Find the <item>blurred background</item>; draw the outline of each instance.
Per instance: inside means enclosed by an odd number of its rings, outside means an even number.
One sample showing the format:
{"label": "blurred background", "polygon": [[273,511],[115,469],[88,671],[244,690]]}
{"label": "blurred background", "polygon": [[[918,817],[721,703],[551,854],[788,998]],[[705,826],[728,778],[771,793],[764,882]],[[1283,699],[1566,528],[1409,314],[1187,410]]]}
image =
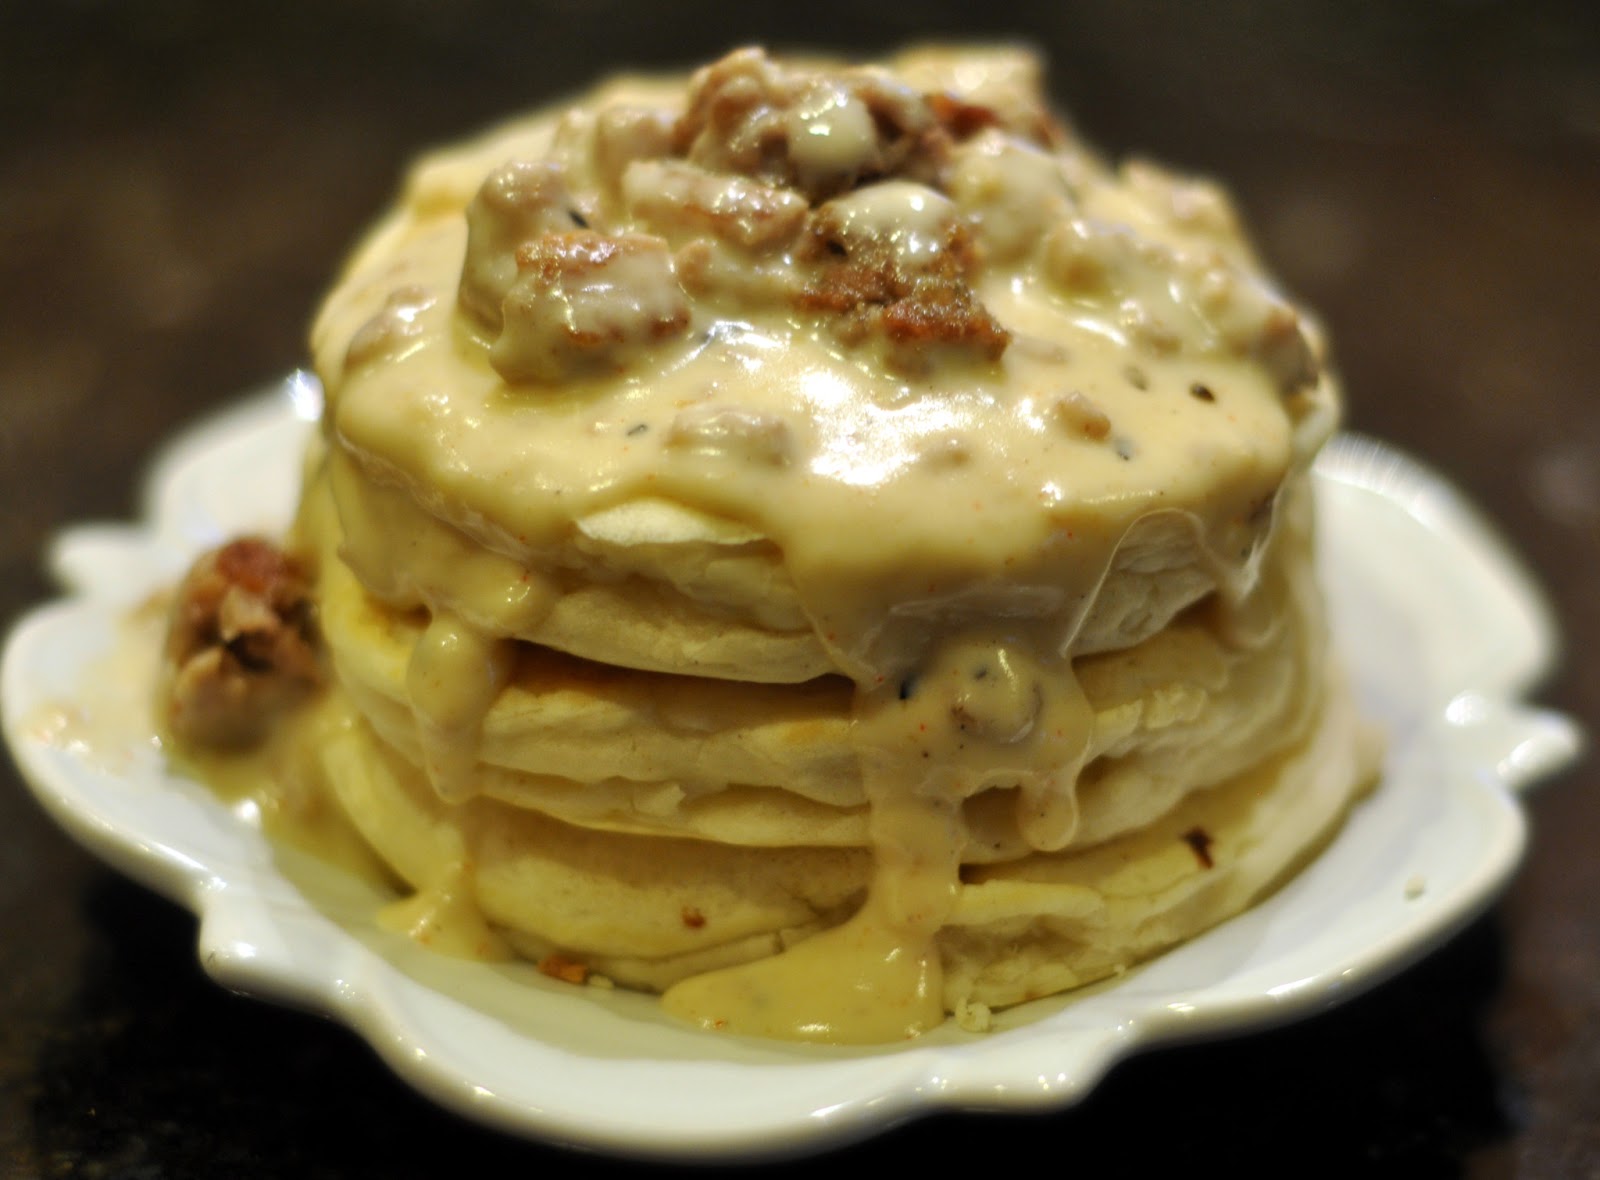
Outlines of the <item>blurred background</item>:
{"label": "blurred background", "polygon": [[[1350,424],[1417,453],[1462,486],[1545,581],[1567,640],[1567,658],[1540,697],[1600,728],[1600,20],[1591,4],[1533,0],[1113,2],[742,5],[614,0],[286,0],[258,11],[186,0],[115,3],[0,4],[0,624],[50,592],[39,565],[46,538],[65,521],[130,516],[151,451],[180,424],[301,364],[310,311],[345,249],[390,195],[415,151],[581,87],[602,71],[689,65],[744,42],[866,55],[911,41],[959,37],[1031,41],[1049,58],[1053,92],[1086,137],[1116,157],[1135,152],[1225,179],[1284,283],[1323,315],[1348,390]],[[1531,802],[1535,833],[1528,863],[1497,910],[1400,978],[1330,1014],[1280,1032],[1151,1054],[1119,1068],[1083,1108],[1039,1119],[945,1117],[850,1151],[861,1162],[998,1161],[1038,1148],[1061,1165],[1347,1175],[1600,1177],[1600,786],[1592,761],[1541,789]],[[608,1167],[500,1138],[425,1107],[340,1029],[223,994],[194,965],[192,920],[89,859],[50,826],[6,766],[0,766],[0,1173],[21,1176],[412,1176],[459,1168]]]}

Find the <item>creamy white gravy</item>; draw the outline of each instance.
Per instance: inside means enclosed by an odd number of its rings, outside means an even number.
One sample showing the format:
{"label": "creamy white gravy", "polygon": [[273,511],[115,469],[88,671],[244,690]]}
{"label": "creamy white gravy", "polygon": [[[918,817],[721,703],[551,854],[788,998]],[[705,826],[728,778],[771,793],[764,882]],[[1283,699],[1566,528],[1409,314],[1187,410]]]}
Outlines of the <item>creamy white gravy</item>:
{"label": "creamy white gravy", "polygon": [[[1245,602],[1279,489],[1331,430],[1336,396],[1296,315],[1260,275],[1220,193],[1144,166],[1112,172],[1049,120],[1023,58],[929,52],[880,75],[738,55],[684,83],[622,83],[422,164],[399,207],[358,253],[315,326],[316,365],[327,389],[328,468],[352,570],[379,600],[432,614],[407,680],[429,775],[445,800],[470,798],[477,728],[515,656],[559,594],[580,522],[623,504],[664,500],[770,540],[832,665],[856,683],[855,740],[871,805],[876,877],[856,917],[772,959],[685,980],[666,995],[667,1008],[708,1028],[853,1043],[913,1036],[944,1018],[936,938],[958,890],[962,800],[991,786],[1019,786],[1020,827],[1041,851],[1070,841],[1090,714],[1072,671],[1075,637],[1128,530],[1156,513],[1182,518],[1223,596]],[[758,96],[719,124],[718,96],[731,78]],[[447,904],[417,903],[427,923],[471,893],[457,876]]]}

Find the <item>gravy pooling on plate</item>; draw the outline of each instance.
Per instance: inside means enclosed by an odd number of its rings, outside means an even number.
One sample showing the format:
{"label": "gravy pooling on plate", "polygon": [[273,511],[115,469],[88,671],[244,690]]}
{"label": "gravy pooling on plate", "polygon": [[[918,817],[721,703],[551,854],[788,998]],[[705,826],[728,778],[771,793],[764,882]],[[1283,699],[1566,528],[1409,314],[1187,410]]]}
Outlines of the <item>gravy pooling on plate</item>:
{"label": "gravy pooling on plate", "polygon": [[[572,982],[593,977],[664,992],[667,1010],[713,1029],[840,1042],[889,1041],[1083,983],[1115,973],[1243,908],[1325,839],[1373,767],[1326,644],[1311,557],[1308,465],[1338,416],[1316,333],[1262,273],[1218,189],[1141,164],[1108,168],[1046,107],[1033,58],[1013,50],[916,50],[877,67],[774,59],[748,48],[682,79],[626,79],[422,161],[329,295],[312,337],[327,404],[285,570],[310,572],[303,594],[227,580],[203,594],[217,621],[173,660],[176,717],[206,713],[217,685],[299,676],[270,746],[298,768],[294,791],[333,803],[414,896],[394,914],[427,937],[448,929],[473,953],[521,952]],[[314,613],[327,668],[318,690],[295,643]]]}

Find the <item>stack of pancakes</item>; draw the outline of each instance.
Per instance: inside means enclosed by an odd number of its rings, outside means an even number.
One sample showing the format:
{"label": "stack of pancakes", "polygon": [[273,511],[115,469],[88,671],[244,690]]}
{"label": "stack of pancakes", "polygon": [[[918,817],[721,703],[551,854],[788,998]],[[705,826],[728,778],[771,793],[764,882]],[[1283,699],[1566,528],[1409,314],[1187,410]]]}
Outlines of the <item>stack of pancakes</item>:
{"label": "stack of pancakes", "polygon": [[335,680],[307,742],[340,809],[415,895],[404,912],[417,929],[470,929],[475,948],[511,947],[564,975],[666,992],[668,1009],[712,1028],[837,1040],[886,1040],[1108,976],[1239,911],[1301,862],[1335,826],[1372,767],[1327,646],[1311,558],[1309,463],[1337,415],[1314,333],[1262,276],[1218,191],[1147,166],[1105,167],[1044,106],[1032,60],[1010,52],[920,51],[878,68],[773,60],[747,49],[685,79],[627,80],[424,161],[329,298],[313,337],[328,407],[300,518]]}

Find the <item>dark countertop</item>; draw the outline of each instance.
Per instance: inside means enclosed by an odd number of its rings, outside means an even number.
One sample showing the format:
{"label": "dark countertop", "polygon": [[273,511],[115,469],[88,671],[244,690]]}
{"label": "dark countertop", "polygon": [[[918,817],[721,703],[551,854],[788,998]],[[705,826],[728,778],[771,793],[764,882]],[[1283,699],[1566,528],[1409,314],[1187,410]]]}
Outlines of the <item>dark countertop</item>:
{"label": "dark countertop", "polygon": [[[1545,583],[1566,639],[1566,660],[1539,698],[1600,729],[1600,24],[1582,4],[1429,1],[1408,5],[1180,3],[1004,5],[985,18],[939,2],[908,15],[830,0],[733,23],[711,4],[289,1],[245,20],[230,7],[167,1],[0,7],[0,621],[47,595],[40,550],[62,522],[132,515],[140,472],[163,437],[200,413],[301,363],[308,313],[345,247],[389,194],[412,151],[552,97],[615,65],[692,62],[743,40],[826,44],[864,52],[946,31],[1027,36],[1051,55],[1055,89],[1093,141],[1226,177],[1285,281],[1324,315],[1348,389],[1352,424],[1428,459],[1490,515]],[[947,1116],[914,1124],[837,1156],[872,1164],[1043,1158],[1136,1174],[1218,1165],[1242,1174],[1600,1177],[1600,777],[1592,758],[1533,794],[1528,861],[1495,910],[1415,967],[1337,1010],[1282,1030],[1152,1053],[1123,1065],[1077,1110],[1029,1118]],[[331,1024],[226,994],[195,964],[193,919],[89,858],[48,822],[7,765],[0,762],[0,1172],[17,1176],[403,1176],[607,1165],[502,1138],[435,1110],[394,1081],[357,1039]]]}

